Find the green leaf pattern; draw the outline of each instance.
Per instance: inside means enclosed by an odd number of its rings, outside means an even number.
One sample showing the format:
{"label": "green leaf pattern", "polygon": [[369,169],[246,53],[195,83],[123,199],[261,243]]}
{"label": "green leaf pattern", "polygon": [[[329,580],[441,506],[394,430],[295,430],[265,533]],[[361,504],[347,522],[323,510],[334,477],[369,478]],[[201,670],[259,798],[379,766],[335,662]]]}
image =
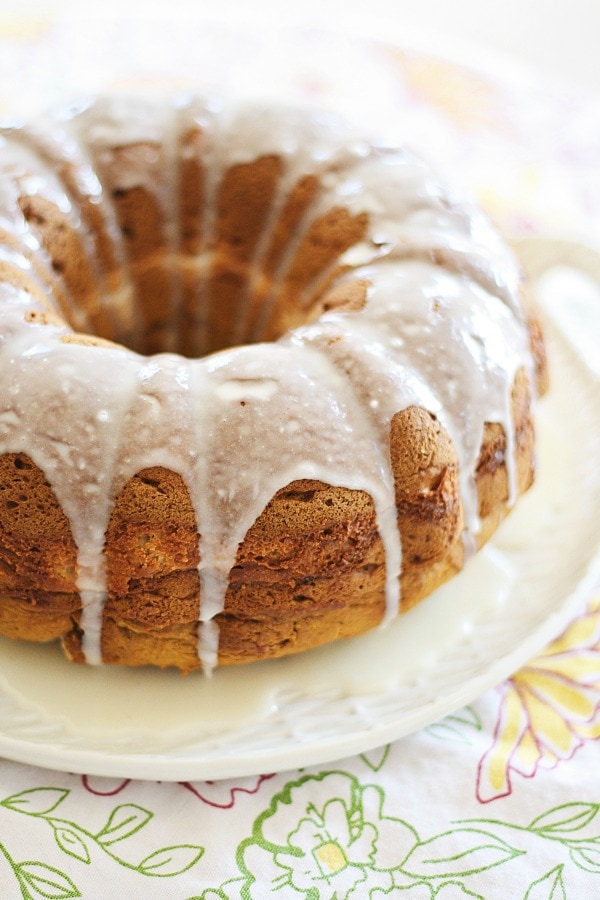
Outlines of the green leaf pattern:
{"label": "green leaf pattern", "polygon": [[[0,800],[0,898],[23,900],[74,898],[101,899],[105,872],[112,872],[110,884],[123,884],[123,896],[181,900],[362,900],[494,900],[506,897],[522,900],[575,900],[600,896],[600,804],[586,798],[550,805],[539,794],[528,821],[511,821],[510,817],[475,817],[449,820],[444,802],[444,784],[430,784],[429,812],[439,803],[439,816],[430,816],[426,828],[410,790],[406,794],[397,783],[403,771],[394,758],[395,744],[349,761],[346,768],[304,771],[262,782],[259,792],[241,791],[234,810],[216,802],[197,806],[204,793],[201,783],[188,792],[186,785],[156,784],[150,790],[178,800],[154,812],[138,801],[149,788],[141,783],[125,782],[113,793],[126,794],[118,804],[109,790],[105,796],[85,794],[75,776],[63,777],[68,786],[27,787]],[[14,834],[21,821],[37,834],[39,851],[23,858],[14,850]],[[159,885],[168,880],[173,893],[163,893]],[[206,798],[218,788],[206,784]],[[244,827],[233,837],[238,819]],[[426,738],[438,743],[439,733]],[[177,840],[163,840],[170,832]]]}
{"label": "green leaf pattern", "polygon": [[534,830],[549,835],[568,834],[582,829],[593,821],[600,808],[599,804],[581,803],[570,803],[552,809],[535,818],[530,827]]}
{"label": "green leaf pattern", "polygon": [[428,879],[432,878],[469,875],[505,863],[520,853],[489,832],[478,829],[464,828],[461,833],[460,844],[457,848],[457,831],[446,832],[416,845],[414,849],[404,864],[405,870],[414,876]]}
{"label": "green leaf pattern", "polygon": [[148,856],[139,864],[138,869],[142,874],[158,877],[171,877],[189,869],[199,860],[203,851],[200,847],[181,845],[179,846],[169,847],[156,851]]}
{"label": "green leaf pattern", "polygon": [[[0,807],[45,822],[51,828],[58,850],[83,865],[91,865],[94,851],[98,851],[122,867],[147,878],[171,878],[189,870],[199,861],[204,852],[203,846],[185,844],[162,847],[143,857],[140,862],[134,863],[119,855],[112,849],[113,845],[132,837],[151,821],[154,813],[136,804],[123,804],[112,809],[103,827],[95,834],[78,823],[52,815],[69,796],[70,790],[40,787],[11,795],[0,802]],[[10,864],[25,900],[37,897],[60,899],[82,896],[74,880],[65,872],[40,861],[17,861],[12,858],[5,845],[0,845],[0,852]]]}
{"label": "green leaf pattern", "polygon": [[60,849],[66,853],[86,863],[90,863],[91,859],[87,845],[80,835],[73,829],[66,827],[57,827],[54,832],[56,841]]}
{"label": "green leaf pattern", "polygon": [[32,891],[35,895],[53,900],[65,900],[69,898],[80,897],[81,894],[68,876],[51,866],[34,862],[22,863],[17,867],[18,877],[22,884]]}
{"label": "green leaf pattern", "polygon": [[[343,769],[298,773],[295,778],[276,776],[277,786],[259,802],[262,808],[227,859],[222,859],[223,844],[215,843],[210,860],[205,860],[213,826],[224,827],[232,819],[230,809],[204,807],[208,812],[197,831],[204,841],[179,841],[152,846],[150,832],[158,817],[135,799],[116,804],[108,794],[102,815],[92,816],[94,804],[102,805],[98,798],[89,803],[89,824],[71,815],[71,804],[81,812],[81,786],[28,788],[0,800],[0,828],[4,828],[0,859],[9,864],[17,899],[29,900],[111,896],[89,890],[92,873],[110,871],[128,896],[142,896],[151,900],[165,896],[157,886],[165,880],[181,888],[168,896],[180,900],[363,900],[496,900],[505,885],[510,885],[510,896],[524,900],[578,900],[583,896],[600,896],[600,804],[581,799],[548,807],[541,802],[529,823],[517,823],[501,818],[467,818],[439,822],[440,827],[425,832],[414,809],[403,804],[402,794],[389,789],[391,781],[384,776],[398,771],[390,759],[392,748],[355,758],[356,773]],[[48,831],[56,850],[45,858],[13,858],[10,839],[20,821]],[[200,784],[194,796],[181,785],[154,785],[185,799],[202,795]],[[195,829],[187,808],[188,833]],[[0,897],[4,900],[5,886],[0,873]],[[167,820],[158,833],[169,833]],[[134,792],[135,782],[122,788]],[[377,775],[389,788],[374,782]],[[171,825],[180,819],[174,813]]]}
{"label": "green leaf pattern", "polygon": [[137,832],[149,822],[153,814],[147,810],[133,804],[119,805],[112,811],[106,824],[97,835],[97,840],[105,847],[124,839]]}
{"label": "green leaf pattern", "polygon": [[63,802],[68,795],[70,791],[51,788],[34,788],[9,797],[2,801],[1,805],[6,808],[11,809],[31,815],[45,816],[57,808],[59,804]]}
{"label": "green leaf pattern", "polygon": [[557,866],[546,874],[532,883],[525,897],[525,900],[566,900],[566,894],[562,877],[562,866]]}

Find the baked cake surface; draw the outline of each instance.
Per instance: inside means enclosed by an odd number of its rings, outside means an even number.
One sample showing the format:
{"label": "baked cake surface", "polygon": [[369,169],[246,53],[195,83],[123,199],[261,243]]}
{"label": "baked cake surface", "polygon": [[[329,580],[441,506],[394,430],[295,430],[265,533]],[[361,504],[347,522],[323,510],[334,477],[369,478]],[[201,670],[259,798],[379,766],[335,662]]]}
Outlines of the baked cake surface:
{"label": "baked cake surface", "polygon": [[306,111],[242,107],[191,97],[168,102],[117,97],[96,99],[0,135],[0,634],[39,642],[60,638],[71,660],[179,667],[182,671],[280,656],[362,632],[407,610],[462,567],[469,555],[488,538],[534,476],[533,400],[547,386],[543,340],[516,261],[486,217],[439,182],[426,166],[401,149],[367,140],[331,117]]}

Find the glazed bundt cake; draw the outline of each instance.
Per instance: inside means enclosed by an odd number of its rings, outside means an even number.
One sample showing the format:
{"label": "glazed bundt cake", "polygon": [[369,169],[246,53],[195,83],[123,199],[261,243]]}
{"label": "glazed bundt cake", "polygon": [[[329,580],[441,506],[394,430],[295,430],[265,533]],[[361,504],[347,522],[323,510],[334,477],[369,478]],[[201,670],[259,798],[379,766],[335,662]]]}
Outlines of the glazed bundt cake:
{"label": "glazed bundt cake", "polygon": [[543,340],[513,257],[485,216],[440,184],[426,166],[401,149],[368,141],[329,115],[186,98],[169,101],[115,97],[90,101],[32,123],[3,129],[0,144],[0,634],[30,641],[61,640],[70,660],[170,667],[186,671],[281,656],[366,631],[414,605],[461,568],[532,481],[534,469],[533,401],[546,387]]}

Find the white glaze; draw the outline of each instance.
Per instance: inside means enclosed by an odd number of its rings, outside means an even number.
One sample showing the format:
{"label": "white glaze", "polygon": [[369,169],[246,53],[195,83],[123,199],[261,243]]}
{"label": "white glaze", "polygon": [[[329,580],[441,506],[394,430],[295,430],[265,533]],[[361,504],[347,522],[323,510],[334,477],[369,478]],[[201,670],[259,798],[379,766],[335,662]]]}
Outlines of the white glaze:
{"label": "white glaze", "polygon": [[[85,347],[61,341],[71,326],[25,324],[24,313],[40,308],[35,298],[0,282],[0,452],[26,452],[45,473],[70,521],[77,548],[86,660],[99,663],[102,607],[106,593],[104,537],[115,497],[136,471],[163,464],[184,477],[201,532],[201,594],[199,654],[206,671],[215,663],[219,636],[213,619],[223,608],[229,572],[246,533],[275,492],[295,479],[310,478],[370,493],[386,553],[387,621],[398,611],[401,555],[388,444],[392,416],[414,403],[437,415],[456,445],[468,533],[476,533],[478,524],[473,475],[485,422],[500,422],[507,436],[507,461],[512,503],[515,483],[510,393],[516,371],[531,364],[518,294],[520,275],[514,260],[484,216],[449,194],[422,165],[402,151],[374,147],[336,121],[304,113],[229,108],[192,99],[159,105],[121,99],[94,103],[27,131],[8,132],[0,145],[0,223],[30,251],[37,243],[14,203],[19,191],[44,191],[79,224],[77,207],[47,162],[60,156],[78,171],[77,189],[99,205],[120,267],[106,300],[118,324],[134,320],[135,302],[110,199],[90,170],[90,158],[111,157],[113,146],[145,143],[148,168],[124,164],[118,175],[118,187],[141,186],[155,194],[165,221],[165,265],[175,272],[179,248],[177,202],[179,135],[195,123],[206,130],[202,161],[208,172],[198,272],[198,303],[205,301],[215,235],[215,206],[219,183],[228,167],[271,154],[283,157],[286,170],[255,254],[249,285],[256,279],[286,193],[304,172],[317,173],[323,187],[283,256],[265,310],[275,305],[299,243],[315,218],[336,205],[370,216],[366,237],[339,262],[355,271],[341,275],[369,281],[366,306],[358,312],[331,313],[270,343],[240,346],[204,358],[186,359],[170,351],[148,358],[118,347]],[[168,302],[174,326],[164,349],[176,347],[181,297],[176,274]],[[32,274],[27,257],[15,255],[9,263]],[[252,292],[249,286],[240,318],[244,320]],[[160,159],[161,179],[150,177]],[[25,174],[14,179],[15,159]],[[314,295],[315,284],[305,286],[306,298]]]}

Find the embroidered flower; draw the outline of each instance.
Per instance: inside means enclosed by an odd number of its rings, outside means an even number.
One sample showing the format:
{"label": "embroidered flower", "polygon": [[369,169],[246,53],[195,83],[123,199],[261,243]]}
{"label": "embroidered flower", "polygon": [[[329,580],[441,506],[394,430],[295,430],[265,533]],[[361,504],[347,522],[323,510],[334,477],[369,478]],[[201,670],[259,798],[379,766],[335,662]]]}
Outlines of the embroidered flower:
{"label": "embroidered flower", "polygon": [[[269,808],[255,823],[253,837],[240,846],[239,861],[247,877],[247,896],[257,900],[264,897],[267,884],[274,895],[291,896],[292,891],[313,899],[339,897],[355,900],[368,897],[375,888],[390,889],[393,884],[391,872],[401,864],[418,840],[414,830],[403,821],[385,816],[383,812],[383,795],[380,788],[371,785],[361,786],[356,778],[344,772],[327,772],[288,784],[281,793],[275,796]],[[323,799],[315,803],[317,793]]]}
{"label": "embroidered flower", "polygon": [[483,803],[512,792],[511,778],[514,773],[532,778],[540,767],[549,769],[570,758],[587,741],[600,737],[600,597],[589,608],[587,613],[576,619],[559,639],[555,641],[539,656],[509,679],[501,688],[501,700],[492,744],[482,758],[478,768],[477,796]]}
{"label": "embroidered flower", "polygon": [[370,895],[369,900],[432,900],[433,897],[437,900],[485,900],[480,894],[472,893],[465,889],[463,885],[456,882],[445,882],[437,890],[424,883],[417,884],[407,887],[394,887],[386,891],[377,889]]}

